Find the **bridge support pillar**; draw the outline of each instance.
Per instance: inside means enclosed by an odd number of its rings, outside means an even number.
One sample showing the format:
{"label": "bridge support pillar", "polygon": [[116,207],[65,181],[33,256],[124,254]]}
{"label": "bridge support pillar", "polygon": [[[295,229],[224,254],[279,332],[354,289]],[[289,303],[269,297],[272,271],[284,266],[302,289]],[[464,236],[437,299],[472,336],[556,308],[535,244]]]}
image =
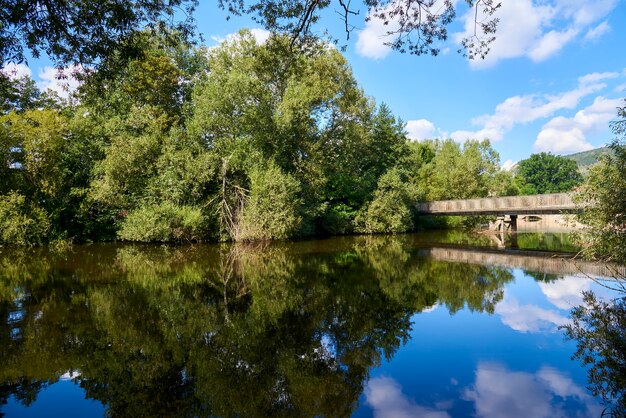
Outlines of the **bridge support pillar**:
{"label": "bridge support pillar", "polygon": [[507,215],[505,216],[498,216],[495,222],[490,223],[490,230],[498,232],[508,232],[517,233],[517,221],[518,215]]}

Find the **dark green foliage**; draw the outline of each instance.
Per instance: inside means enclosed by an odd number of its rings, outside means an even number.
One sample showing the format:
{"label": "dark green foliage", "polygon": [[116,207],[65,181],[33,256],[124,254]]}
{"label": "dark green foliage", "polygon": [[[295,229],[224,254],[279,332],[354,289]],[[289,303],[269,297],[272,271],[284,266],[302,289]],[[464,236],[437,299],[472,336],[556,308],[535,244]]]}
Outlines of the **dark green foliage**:
{"label": "dark green foliage", "polygon": [[510,178],[498,170],[498,156],[487,141],[470,141],[462,147],[452,141],[409,143],[402,124],[385,104],[378,106],[360,89],[343,55],[319,41],[294,46],[287,37],[275,35],[260,46],[249,31],[243,31],[211,50],[196,49],[180,34],[165,30],[135,32],[129,42],[141,53],[135,57],[124,56],[121,50],[106,56],[97,70],[87,75],[73,103],[47,102],[30,79],[7,81],[6,113],[0,116],[0,195],[15,192],[24,197],[24,208],[38,208],[49,221],[49,228],[33,242],[60,239],[91,241],[115,239],[143,242],[276,239],[326,234],[405,232],[416,226],[412,207],[417,200],[473,197],[511,193]]}
{"label": "dark green foliage", "polygon": [[584,292],[584,305],[572,309],[572,323],[563,327],[568,338],[577,341],[577,350],[573,357],[583,363],[588,369],[589,387],[595,396],[601,396],[603,402],[616,417],[623,417],[626,410],[626,298],[621,298],[611,301],[606,301],[599,299],[591,292]]}
{"label": "dark green foliage", "polygon": [[[187,19],[175,25],[177,30],[190,35],[193,31],[191,16],[198,1],[186,0],[144,0],[140,1],[110,0],[88,1],[76,0],[62,1],[0,0],[0,62],[24,62],[27,49],[36,58],[43,52],[53,59],[58,66],[70,64],[97,64],[114,52],[145,25],[154,29],[171,25],[178,10],[184,9]],[[132,48],[123,52],[131,57],[138,52]]]}
{"label": "dark green foliage", "polygon": [[356,228],[357,232],[370,233],[400,233],[408,231],[413,228],[413,214],[412,208],[416,201],[416,190],[410,183],[406,174],[397,169],[391,169],[380,178],[372,201],[359,214],[355,220]]}
{"label": "dark green foliage", "polygon": [[20,78],[13,78],[11,74],[6,74],[0,70],[0,113],[7,113],[11,111],[22,111],[40,108],[52,108],[61,109],[65,102],[54,92],[50,90],[42,92],[38,89],[34,81],[28,76],[24,76]]}
{"label": "dark green foliage", "polygon": [[549,153],[540,153],[538,154],[533,154],[527,159],[520,161],[517,168],[517,174],[520,178],[521,182],[520,187],[521,194],[529,195],[536,194],[569,192],[582,183],[582,176],[578,171],[577,162],[561,156],[556,156]]}

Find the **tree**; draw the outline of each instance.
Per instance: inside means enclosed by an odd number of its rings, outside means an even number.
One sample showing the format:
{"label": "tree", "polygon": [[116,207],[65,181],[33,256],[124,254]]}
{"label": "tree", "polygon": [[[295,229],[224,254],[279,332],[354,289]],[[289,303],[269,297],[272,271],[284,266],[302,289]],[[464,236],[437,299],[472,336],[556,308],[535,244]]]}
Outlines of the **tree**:
{"label": "tree", "polygon": [[522,181],[520,189],[522,193],[528,195],[535,194],[569,192],[581,183],[583,179],[578,170],[576,162],[564,157],[542,152],[538,154],[533,154],[527,159],[520,162],[517,169],[517,174]]}
{"label": "tree", "polygon": [[491,146],[488,140],[479,141],[471,140],[466,142],[463,146],[451,140],[435,143],[435,153],[430,163],[424,165],[420,171],[420,186],[422,190],[422,194],[428,200],[463,199],[488,196],[494,183],[494,176],[499,170],[499,155]]}
{"label": "tree", "polygon": [[18,78],[11,77],[11,74],[6,74],[0,71],[0,113],[7,113],[11,111],[23,111],[31,109],[43,108],[53,108],[60,109],[64,104],[63,100],[54,92],[49,89],[43,92],[38,89],[35,82],[31,77],[26,75]]}
{"label": "tree", "polygon": [[618,111],[618,119],[610,124],[615,137],[610,147],[613,152],[603,156],[600,162],[590,170],[589,174],[578,195],[577,199],[584,208],[584,212],[580,216],[580,220],[591,227],[588,236],[591,245],[587,249],[589,256],[611,259],[617,262],[626,262],[626,107],[620,107]]}
{"label": "tree", "polygon": [[602,400],[615,415],[611,416],[622,417],[626,407],[626,298],[622,297],[611,301],[606,301],[599,299],[591,292],[584,292],[584,305],[572,309],[572,322],[562,327],[567,337],[577,342],[577,350],[572,358],[579,360],[588,368],[589,388],[595,396],[601,396]]}
{"label": "tree", "polygon": [[413,214],[411,209],[416,201],[416,193],[415,188],[409,181],[405,173],[395,167],[380,177],[377,188],[374,193],[374,198],[362,211],[355,220],[357,232],[370,233],[402,233],[413,229]]}
{"label": "tree", "polygon": [[[55,1],[16,0],[0,0],[0,62],[21,62],[25,60],[27,49],[37,59],[42,51],[52,58],[57,66],[76,64],[90,65],[98,63],[129,41],[137,31],[146,26],[153,29],[167,27],[181,11],[187,16],[185,20],[174,25],[176,30],[185,34],[191,34],[193,29],[191,16],[197,4],[197,0],[142,0],[138,1],[112,0],[85,1],[81,0]],[[130,57],[138,52],[132,48],[125,48],[122,52]]]}
{"label": "tree", "polygon": [[[270,30],[289,34],[292,39],[292,45],[299,41],[305,41],[313,35],[312,27],[320,20],[320,13],[332,6],[342,18],[347,39],[355,27],[351,23],[351,18],[363,11],[367,12],[366,20],[375,19],[382,21],[388,28],[387,34],[390,40],[387,42],[393,49],[418,55],[428,54],[437,55],[440,50],[437,43],[446,40],[448,35],[447,26],[453,21],[459,7],[451,0],[440,2],[433,0],[361,0],[362,8],[352,8],[351,1],[343,0],[253,0],[219,0],[218,5],[232,14],[238,15],[243,13],[252,15],[253,19]],[[465,3],[471,8],[475,8],[475,30],[473,36],[462,40],[463,49],[470,58],[484,58],[488,52],[490,43],[495,39],[494,35],[499,19],[492,17],[501,4],[492,0],[466,0]]]}
{"label": "tree", "polygon": [[[357,84],[344,57],[337,51],[321,42],[292,46],[302,53],[294,53],[286,36],[273,36],[260,46],[247,30],[209,52],[209,73],[195,88],[191,106],[193,114],[186,126],[192,136],[204,144],[217,159],[222,161],[221,179],[215,179],[221,192],[217,200],[223,202],[221,214],[230,213],[229,218],[234,219],[238,208],[245,208],[245,199],[233,199],[241,190],[250,190],[251,176],[257,168],[275,165],[285,176],[285,181],[299,183],[299,195],[288,199],[301,199],[302,233],[350,232],[352,219],[372,194],[378,179],[396,155],[400,155],[406,142],[402,127],[384,105],[377,113],[373,100],[367,98]],[[287,195],[297,188],[289,186],[283,192]],[[255,198],[262,207],[263,199]],[[233,224],[227,219],[222,225]]]}

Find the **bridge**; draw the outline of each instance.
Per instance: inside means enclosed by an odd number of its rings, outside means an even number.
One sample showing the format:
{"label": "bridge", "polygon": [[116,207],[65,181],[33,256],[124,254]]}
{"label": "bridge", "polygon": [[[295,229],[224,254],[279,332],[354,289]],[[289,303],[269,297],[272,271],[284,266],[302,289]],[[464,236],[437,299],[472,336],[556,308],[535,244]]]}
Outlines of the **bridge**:
{"label": "bridge", "polygon": [[537,215],[554,214],[577,213],[581,212],[581,207],[576,204],[569,193],[554,193],[546,194],[524,196],[495,197],[427,202],[417,204],[416,208],[419,214],[424,215],[447,216],[465,216],[494,215],[498,216],[498,220],[492,227],[499,230],[509,229],[513,231],[517,230],[517,215]]}
{"label": "bridge", "polygon": [[452,246],[443,246],[420,249],[419,254],[437,260],[452,262],[505,267],[510,268],[516,268],[560,276],[565,275],[583,275],[598,278],[605,278],[612,281],[618,278],[626,279],[626,266],[609,263],[588,261],[572,258],[572,254],[567,254],[520,250],[502,250],[482,248],[460,248]]}

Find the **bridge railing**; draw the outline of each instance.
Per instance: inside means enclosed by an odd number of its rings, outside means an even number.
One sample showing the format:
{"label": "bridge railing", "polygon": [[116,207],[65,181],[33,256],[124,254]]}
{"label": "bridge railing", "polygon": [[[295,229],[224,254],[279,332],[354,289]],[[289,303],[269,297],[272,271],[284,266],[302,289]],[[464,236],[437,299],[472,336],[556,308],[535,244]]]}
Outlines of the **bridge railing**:
{"label": "bridge railing", "polygon": [[577,206],[573,201],[571,195],[566,193],[556,193],[552,194],[546,194],[526,196],[493,197],[487,198],[465,199],[441,201],[418,203],[416,206],[419,213],[428,214],[479,214],[483,213],[488,214],[500,213],[504,214],[515,213],[548,213],[569,212],[577,210]]}

